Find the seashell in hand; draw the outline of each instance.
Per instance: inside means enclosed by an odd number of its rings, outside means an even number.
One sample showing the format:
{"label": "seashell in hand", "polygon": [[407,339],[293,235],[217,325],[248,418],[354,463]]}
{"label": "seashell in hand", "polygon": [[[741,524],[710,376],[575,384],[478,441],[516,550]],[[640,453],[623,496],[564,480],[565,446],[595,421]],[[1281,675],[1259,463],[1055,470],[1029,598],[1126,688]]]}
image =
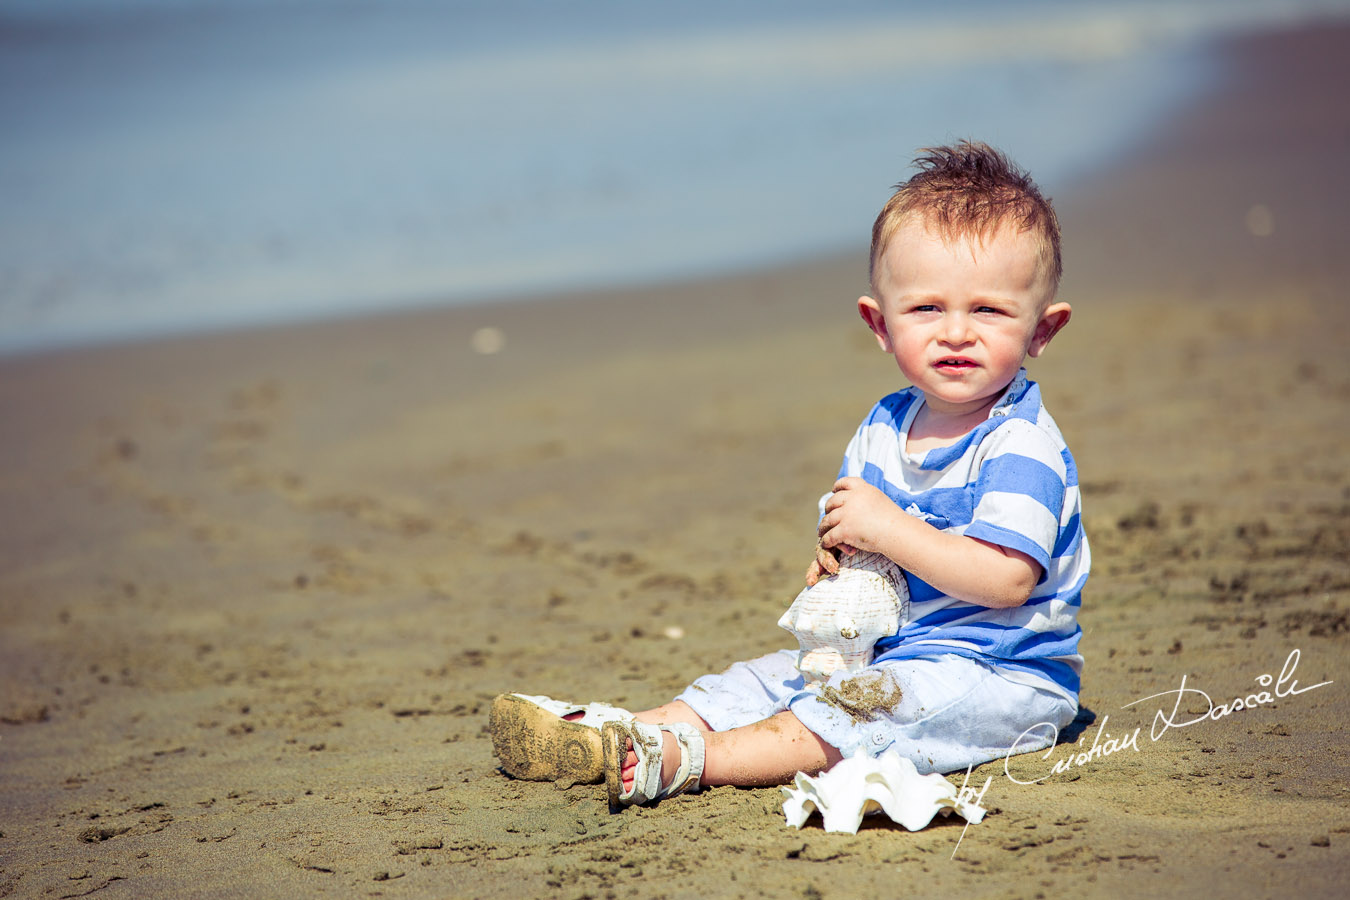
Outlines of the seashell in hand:
{"label": "seashell in hand", "polygon": [[843,559],[839,572],[801,591],[777,624],[797,636],[801,648],[797,666],[808,681],[825,681],[839,668],[857,672],[871,662],[875,641],[894,634],[908,618],[909,596],[903,572],[893,561],[879,553],[861,551]]}
{"label": "seashell in hand", "polygon": [[975,825],[982,820],[987,810],[978,805],[978,798],[969,799],[944,777],[938,774],[919,775],[914,764],[891,748],[876,758],[863,754],[844,759],[827,772],[814,777],[798,773],[792,785],[782,787],[786,824],[801,829],[813,811],[820,811],[825,832],[856,833],[865,815],[879,811],[908,830],[915,831],[925,827],[938,812],[948,816],[953,810]]}

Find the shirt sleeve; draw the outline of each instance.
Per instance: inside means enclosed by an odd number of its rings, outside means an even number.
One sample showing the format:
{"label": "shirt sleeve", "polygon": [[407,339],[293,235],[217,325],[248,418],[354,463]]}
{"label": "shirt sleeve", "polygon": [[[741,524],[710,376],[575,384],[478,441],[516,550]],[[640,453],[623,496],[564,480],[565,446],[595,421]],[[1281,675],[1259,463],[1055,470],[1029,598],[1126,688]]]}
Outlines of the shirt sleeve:
{"label": "shirt sleeve", "polygon": [[1067,488],[1067,466],[1063,453],[1051,436],[1032,423],[1024,420],[1012,420],[990,433],[981,449],[983,456],[973,488],[973,517],[964,535],[1025,553],[1037,561],[1043,570],[1049,567],[1059,533]]}
{"label": "shirt sleeve", "polygon": [[[877,410],[882,404],[878,404],[865,417],[846,447],[841,464],[836,475],[836,480],[846,477],[861,477],[867,458],[867,445],[869,428],[877,416]],[[833,494],[832,490],[822,495],[818,502],[818,520],[825,515],[825,505]]]}

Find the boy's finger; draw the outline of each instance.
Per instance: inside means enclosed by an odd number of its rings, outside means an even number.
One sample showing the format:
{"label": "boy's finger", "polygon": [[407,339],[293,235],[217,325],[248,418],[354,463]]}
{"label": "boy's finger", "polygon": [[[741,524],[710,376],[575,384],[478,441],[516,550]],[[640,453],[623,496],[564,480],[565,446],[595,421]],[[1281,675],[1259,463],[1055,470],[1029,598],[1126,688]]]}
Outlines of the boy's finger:
{"label": "boy's finger", "polygon": [[818,545],[817,550],[817,563],[823,571],[833,575],[838,573],[839,565],[838,560],[834,554],[822,545]]}

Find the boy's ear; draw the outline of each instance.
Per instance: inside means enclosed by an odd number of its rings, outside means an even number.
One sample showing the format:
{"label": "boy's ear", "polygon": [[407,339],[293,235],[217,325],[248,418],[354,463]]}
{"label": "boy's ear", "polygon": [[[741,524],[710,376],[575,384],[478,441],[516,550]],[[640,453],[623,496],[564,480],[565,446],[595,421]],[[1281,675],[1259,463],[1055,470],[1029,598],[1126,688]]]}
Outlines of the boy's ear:
{"label": "boy's ear", "polygon": [[874,334],[882,350],[888,353],[892,352],[892,347],[882,311],[878,302],[869,296],[864,295],[858,299],[858,307],[860,315]]}
{"label": "boy's ear", "polygon": [[1039,357],[1053,338],[1070,320],[1072,311],[1070,305],[1065,302],[1056,302],[1047,307],[1036,326],[1031,343],[1028,349],[1028,357]]}

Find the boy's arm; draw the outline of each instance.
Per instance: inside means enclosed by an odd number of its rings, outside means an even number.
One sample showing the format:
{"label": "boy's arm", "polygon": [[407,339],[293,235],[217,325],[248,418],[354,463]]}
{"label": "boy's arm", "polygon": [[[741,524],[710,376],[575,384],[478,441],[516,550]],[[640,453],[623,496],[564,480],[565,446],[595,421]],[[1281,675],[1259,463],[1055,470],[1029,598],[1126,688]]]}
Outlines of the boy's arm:
{"label": "boy's arm", "polygon": [[[1043,572],[1039,563],[1025,553],[974,538],[946,533],[904,512],[882,492],[861,479],[848,476],[837,481],[819,526],[821,546],[827,549],[842,545],[861,550],[880,552],[942,592],[963,601],[992,608],[1016,607],[1026,602]],[[822,565],[815,561],[808,573],[808,583],[813,583],[812,574],[820,578]]]}

